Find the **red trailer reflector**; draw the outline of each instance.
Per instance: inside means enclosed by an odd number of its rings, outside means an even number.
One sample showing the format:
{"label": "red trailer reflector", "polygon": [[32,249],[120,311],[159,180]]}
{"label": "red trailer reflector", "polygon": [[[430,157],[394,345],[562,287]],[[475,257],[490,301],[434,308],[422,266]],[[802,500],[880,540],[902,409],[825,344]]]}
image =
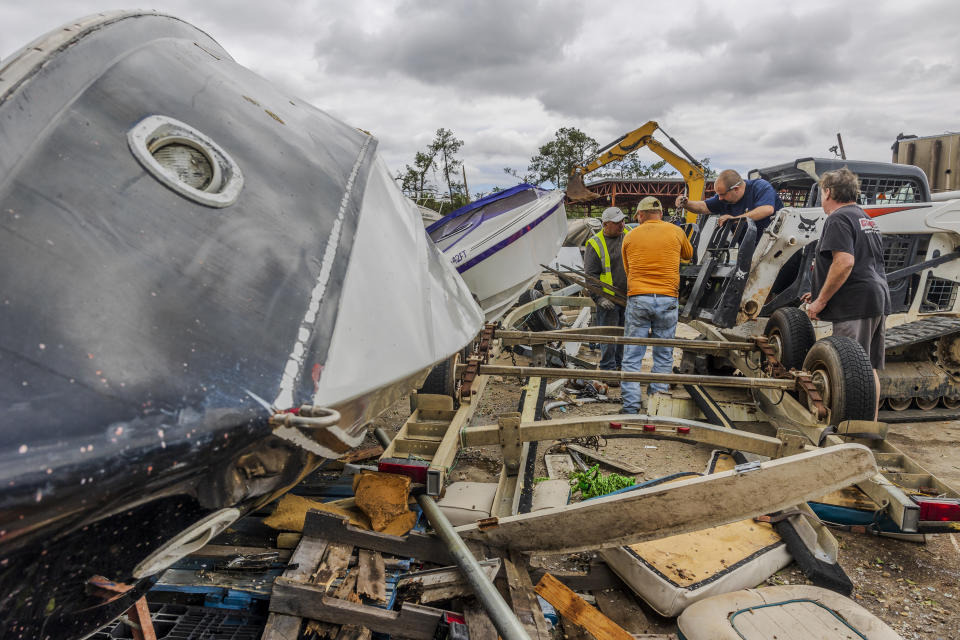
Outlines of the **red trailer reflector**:
{"label": "red trailer reflector", "polygon": [[429,466],[424,462],[415,462],[394,458],[390,458],[378,461],[378,471],[386,473],[390,473],[407,476],[415,483],[426,484],[427,478],[427,474]]}
{"label": "red trailer reflector", "polygon": [[647,432],[652,432],[656,431],[656,426],[654,425],[647,424],[643,425],[643,430]]}
{"label": "red trailer reflector", "polygon": [[939,522],[956,521],[960,521],[960,500],[949,498],[934,498],[919,496],[914,496],[913,500],[920,506],[919,521],[934,521]]}
{"label": "red trailer reflector", "polygon": [[692,431],[690,427],[677,427],[677,433],[680,434],[688,434]]}
{"label": "red trailer reflector", "polygon": [[612,429],[621,429],[622,427],[622,423],[620,422],[610,422],[608,426]]}

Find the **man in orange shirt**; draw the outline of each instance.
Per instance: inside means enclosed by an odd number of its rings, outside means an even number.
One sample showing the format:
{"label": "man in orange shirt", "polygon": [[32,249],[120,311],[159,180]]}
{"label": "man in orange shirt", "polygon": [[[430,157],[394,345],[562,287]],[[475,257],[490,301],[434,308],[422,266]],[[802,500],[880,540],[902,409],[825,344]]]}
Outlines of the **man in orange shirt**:
{"label": "man in orange shirt", "polygon": [[[678,319],[679,266],[681,260],[690,260],[694,249],[679,226],[662,221],[663,209],[659,200],[651,196],[641,200],[637,208],[637,227],[623,240],[622,253],[628,288],[628,299],[625,315],[625,337],[639,337],[674,338]],[[642,402],[639,382],[623,382],[622,387],[623,413],[637,414],[641,408]],[[671,373],[673,364],[673,347],[658,347],[653,347],[653,373]],[[626,345],[624,351],[622,371],[640,371],[646,345]],[[648,388],[649,393],[664,392],[670,388],[666,383],[651,383]]]}

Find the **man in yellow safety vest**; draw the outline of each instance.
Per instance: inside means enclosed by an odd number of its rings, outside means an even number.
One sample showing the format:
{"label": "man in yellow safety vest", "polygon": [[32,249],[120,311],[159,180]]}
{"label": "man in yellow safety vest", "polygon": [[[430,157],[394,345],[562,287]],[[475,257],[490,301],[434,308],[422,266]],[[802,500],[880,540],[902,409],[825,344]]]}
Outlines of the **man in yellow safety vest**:
{"label": "man in yellow safety vest", "polygon": [[[602,230],[587,240],[584,255],[584,269],[586,273],[622,291],[626,291],[627,285],[621,252],[624,235],[624,225],[625,215],[618,207],[609,207],[601,214]],[[594,296],[597,307],[596,326],[624,326],[624,308],[601,296]],[[619,370],[622,364],[623,352],[623,345],[604,344],[601,348],[601,359],[599,368],[605,370]],[[607,293],[614,294],[613,290],[604,288]],[[610,386],[619,386],[618,382],[613,382]]]}

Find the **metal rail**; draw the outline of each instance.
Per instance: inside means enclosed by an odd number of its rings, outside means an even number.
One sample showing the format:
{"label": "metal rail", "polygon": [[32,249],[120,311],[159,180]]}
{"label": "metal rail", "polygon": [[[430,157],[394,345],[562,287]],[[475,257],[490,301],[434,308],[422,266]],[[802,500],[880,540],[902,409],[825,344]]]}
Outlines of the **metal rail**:
{"label": "metal rail", "polygon": [[552,379],[567,379],[577,377],[601,380],[613,380],[631,382],[656,382],[690,384],[699,384],[707,386],[738,388],[767,389],[790,391],[798,389],[796,379],[755,378],[682,374],[631,372],[542,367],[530,367],[499,365],[480,365],[479,373],[483,375],[502,375],[528,377],[534,376]]}
{"label": "metal rail", "polygon": [[568,329],[553,331],[534,332],[530,331],[496,330],[495,338],[501,339],[503,345],[538,344],[559,341],[573,341],[595,343],[625,345],[641,345],[679,347],[689,351],[710,352],[725,352],[733,350],[754,351],[758,346],[753,342],[711,341],[703,340],[629,337],[623,337],[623,327],[616,328],[620,335],[611,335],[608,331],[598,331],[607,327],[592,327],[588,329]]}

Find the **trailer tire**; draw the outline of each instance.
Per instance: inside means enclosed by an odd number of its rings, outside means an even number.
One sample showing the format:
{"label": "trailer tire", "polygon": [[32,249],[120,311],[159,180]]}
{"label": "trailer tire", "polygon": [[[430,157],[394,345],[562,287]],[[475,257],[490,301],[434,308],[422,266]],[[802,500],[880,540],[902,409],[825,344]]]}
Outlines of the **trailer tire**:
{"label": "trailer tire", "polygon": [[803,369],[810,374],[823,397],[824,403],[829,410],[831,424],[838,424],[844,420],[873,420],[876,408],[876,392],[872,366],[868,356],[861,345],[849,337],[837,336],[830,336],[816,342],[808,353],[803,363]]}
{"label": "trailer tire", "polygon": [[[560,329],[560,320],[552,305],[548,305],[530,314],[524,324],[532,331],[554,331]],[[526,304],[544,296],[541,292],[535,289],[529,289],[521,294],[517,304]]]}
{"label": "trailer tire", "polygon": [[418,392],[428,394],[445,395],[454,399],[455,407],[457,404],[457,384],[456,367],[460,362],[460,351],[433,367]]}
{"label": "trailer tire", "polygon": [[806,356],[816,341],[815,332],[811,321],[804,311],[795,307],[780,307],[770,316],[765,327],[764,332],[774,350],[779,352],[778,358],[783,366],[788,370],[802,368]]}

